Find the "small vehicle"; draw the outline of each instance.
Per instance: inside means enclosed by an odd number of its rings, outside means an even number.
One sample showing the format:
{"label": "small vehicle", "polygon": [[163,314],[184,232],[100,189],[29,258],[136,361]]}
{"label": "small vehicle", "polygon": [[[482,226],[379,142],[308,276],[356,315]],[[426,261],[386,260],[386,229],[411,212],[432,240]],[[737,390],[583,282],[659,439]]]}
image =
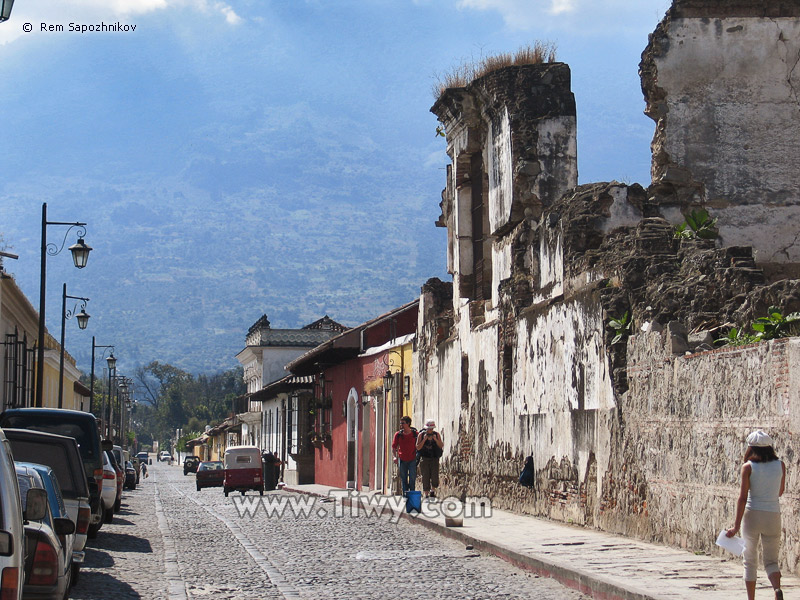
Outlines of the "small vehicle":
{"label": "small vehicle", "polygon": [[166,451],[162,451],[158,456],[158,460],[161,461],[169,461],[171,458],[170,453]]}
{"label": "small vehicle", "polygon": [[198,492],[205,487],[223,487],[224,483],[224,469],[222,461],[206,461],[200,463],[197,469],[196,476],[196,488]]}
{"label": "small vehicle", "polygon": [[148,465],[152,464],[151,460],[148,453],[143,451],[144,452],[140,452],[136,455],[140,462]]}
{"label": "small vehicle", "polygon": [[84,466],[89,492],[92,514],[88,537],[94,538],[102,524],[100,509],[100,490],[103,483],[103,460],[100,436],[96,417],[92,413],[63,409],[35,408],[8,409],[0,415],[0,427],[24,429],[47,432],[74,438],[77,443]]}
{"label": "small vehicle", "polygon": [[199,457],[192,455],[185,457],[183,467],[184,475],[186,475],[190,472],[196,473],[199,465],[201,461]]}
{"label": "small vehicle", "polygon": [[233,446],[226,448],[224,456],[224,473],[223,488],[226,498],[231,491],[240,491],[243,496],[247,490],[256,490],[263,496],[264,488],[261,453],[260,449],[254,446]]}
{"label": "small vehicle", "polygon": [[113,508],[114,512],[119,512],[121,505],[121,500],[125,477],[125,471],[121,464],[117,462],[113,451],[108,451],[108,456],[115,471],[117,476],[116,483],[116,494]]}
{"label": "small vehicle", "polygon": [[89,502],[89,492],[84,467],[77,444],[74,438],[36,431],[13,429],[6,429],[5,433],[15,457],[19,461],[44,465],[51,468],[57,480],[68,515],[75,525],[76,531],[74,538],[72,566],[72,584],[78,581],[80,567],[84,560],[84,552],[91,516],[91,510]]}
{"label": "small vehicle", "polygon": [[13,464],[12,450],[1,428],[0,430],[0,598],[11,600],[20,600],[22,596],[24,567],[24,536],[22,506],[17,478]]}
{"label": "small vehicle", "polygon": [[125,464],[125,475],[124,488],[127,489],[133,490],[136,488],[137,480],[137,472],[131,461],[127,461]]}
{"label": "small vehicle", "polygon": [[108,452],[103,452],[104,462],[104,468],[103,473],[104,483],[101,492],[101,512],[104,523],[111,523],[113,518],[114,508],[116,501],[116,490],[117,472],[112,463]]}
{"label": "small vehicle", "polygon": [[65,514],[65,506],[54,507],[50,504],[45,484],[38,471],[17,463],[16,468],[21,500],[27,508],[23,514],[26,544],[25,557],[25,578],[22,598],[37,598],[51,600],[61,600],[66,597],[71,584],[72,540],[75,530],[74,523],[68,518],[55,516],[51,508],[55,508],[60,514]]}

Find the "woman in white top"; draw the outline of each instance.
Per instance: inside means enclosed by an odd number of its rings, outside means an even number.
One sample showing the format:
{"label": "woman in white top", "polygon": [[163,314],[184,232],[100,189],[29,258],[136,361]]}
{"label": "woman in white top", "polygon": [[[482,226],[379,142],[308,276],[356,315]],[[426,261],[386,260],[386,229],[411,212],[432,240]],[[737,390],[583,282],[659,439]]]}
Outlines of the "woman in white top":
{"label": "woman in white top", "polygon": [[746,439],[748,446],[741,471],[741,487],[737,505],[735,525],[725,533],[730,537],[734,536],[741,528],[746,548],[743,555],[744,577],[748,600],[755,600],[756,568],[759,538],[761,538],[764,566],[775,593],[776,600],[783,600],[783,594],[780,588],[781,578],[778,561],[781,527],[779,497],[784,493],[785,483],[785,465],[778,458],[774,450],[772,437],[759,429],[751,434]]}

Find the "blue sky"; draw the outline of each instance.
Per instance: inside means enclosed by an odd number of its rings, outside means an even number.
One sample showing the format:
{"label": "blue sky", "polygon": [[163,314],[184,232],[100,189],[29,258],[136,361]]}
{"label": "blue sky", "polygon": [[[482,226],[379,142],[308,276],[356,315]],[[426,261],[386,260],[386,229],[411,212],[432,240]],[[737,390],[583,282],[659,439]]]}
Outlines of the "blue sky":
{"label": "blue sky", "polygon": [[[48,274],[50,307],[57,306],[61,280],[102,301],[93,307],[98,335],[136,335],[125,329],[125,317],[143,304],[124,305],[126,285],[160,300],[151,306],[162,320],[186,307],[186,294],[172,297],[169,290],[189,287],[193,311],[222,311],[232,303],[202,271],[210,252],[222,252],[220,266],[248,257],[232,287],[248,307],[215,326],[221,364],[233,364],[231,349],[241,346],[247,327],[266,311],[275,326],[298,327],[327,312],[351,326],[410,300],[429,276],[445,277],[444,231],[434,228],[447,160],[431,108],[436,77],[461,62],[543,40],[557,44],[559,59],[571,65],[578,112],[580,182],[618,180],[648,184],[653,123],[645,116],[637,69],[641,51],[670,3],[666,0],[282,0],[16,0],[11,20],[0,25],[0,105],[4,174],[0,189],[0,234],[21,260],[6,264],[31,299],[38,295],[38,231],[41,202],[47,201],[52,219],[89,221],[94,274],[72,273],[53,259]],[[290,264],[294,259],[320,272],[309,277],[307,297],[289,299],[263,290],[280,288],[262,262]],[[68,24],[95,25],[100,22],[136,26],[135,32],[70,33]],[[161,359],[177,360],[185,348],[166,341]],[[196,341],[209,332],[209,318],[195,317]],[[133,239],[153,246],[152,253],[132,250]],[[41,32],[41,23],[64,26],[64,32]],[[352,257],[359,258],[366,267],[353,275]],[[56,311],[48,311],[48,326],[55,331]],[[81,363],[86,352],[67,343]],[[364,299],[358,310],[349,285]],[[351,229],[336,222],[344,216]]]}

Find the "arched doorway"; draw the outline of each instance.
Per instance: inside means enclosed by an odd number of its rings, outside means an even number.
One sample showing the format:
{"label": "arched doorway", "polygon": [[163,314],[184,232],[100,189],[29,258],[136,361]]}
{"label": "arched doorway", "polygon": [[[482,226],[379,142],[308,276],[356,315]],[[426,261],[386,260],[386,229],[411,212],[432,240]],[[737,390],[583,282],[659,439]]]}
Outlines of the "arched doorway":
{"label": "arched doorway", "polygon": [[355,388],[351,388],[348,394],[347,403],[347,489],[356,489],[357,455],[358,429],[358,410],[359,398],[358,393]]}

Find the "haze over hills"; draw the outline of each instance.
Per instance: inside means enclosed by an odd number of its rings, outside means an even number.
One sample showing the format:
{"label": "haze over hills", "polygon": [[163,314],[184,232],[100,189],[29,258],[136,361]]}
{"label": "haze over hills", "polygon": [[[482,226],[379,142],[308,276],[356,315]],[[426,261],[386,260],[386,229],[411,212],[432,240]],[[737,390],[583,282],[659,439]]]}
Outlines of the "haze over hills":
{"label": "haze over hills", "polygon": [[[48,203],[49,220],[79,218],[89,223],[86,240],[94,249],[86,270],[71,269],[68,255],[48,259],[48,328],[58,338],[61,283],[66,278],[69,294],[92,298],[86,309],[92,316],[88,331],[80,331],[68,321],[66,348],[86,370],[90,361],[91,335],[97,335],[97,344],[115,344],[123,368],[160,359],[192,372],[209,372],[237,365],[234,356],[243,346],[247,328],[266,312],[274,327],[300,327],[327,314],[345,325],[354,325],[414,298],[427,277],[444,275],[444,233],[433,226],[434,214],[419,195],[404,202],[379,199],[370,209],[347,201],[279,201],[268,191],[255,190],[217,202],[201,191],[171,190],[164,186],[156,199],[128,200],[123,197],[139,195],[109,187],[85,189],[82,201]],[[34,305],[38,305],[38,242],[40,205],[28,198],[5,205],[20,217],[3,235],[22,258],[5,263]],[[56,241],[58,227],[48,229],[49,241]],[[22,239],[16,236],[17,227],[29,233]]]}

